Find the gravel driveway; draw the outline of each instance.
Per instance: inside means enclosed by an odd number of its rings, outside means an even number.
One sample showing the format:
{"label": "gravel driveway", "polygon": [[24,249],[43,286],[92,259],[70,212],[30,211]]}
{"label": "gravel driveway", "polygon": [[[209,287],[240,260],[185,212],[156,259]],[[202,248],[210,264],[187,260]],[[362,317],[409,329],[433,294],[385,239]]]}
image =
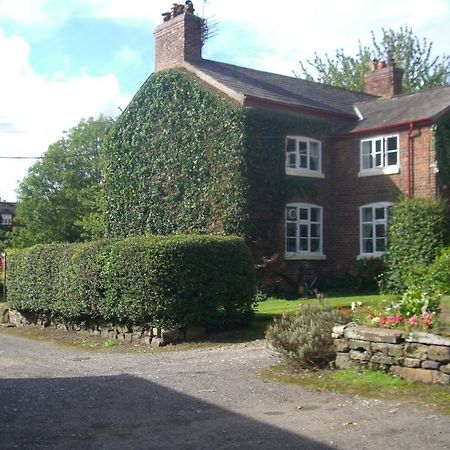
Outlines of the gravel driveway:
{"label": "gravel driveway", "polygon": [[450,417],[392,402],[362,399],[339,394],[306,391],[301,387],[261,381],[258,377],[258,370],[275,362],[262,342],[201,350],[132,354],[74,350],[46,342],[38,342],[0,332],[0,449],[287,449],[450,449]]}

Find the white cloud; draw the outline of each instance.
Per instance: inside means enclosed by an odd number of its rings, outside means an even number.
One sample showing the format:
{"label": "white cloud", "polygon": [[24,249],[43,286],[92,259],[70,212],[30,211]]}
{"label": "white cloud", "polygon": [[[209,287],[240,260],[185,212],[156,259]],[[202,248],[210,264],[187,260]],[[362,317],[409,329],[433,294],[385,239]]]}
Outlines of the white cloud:
{"label": "white cloud", "polygon": [[[48,79],[35,73],[29,63],[29,55],[30,47],[25,40],[17,36],[6,38],[0,30],[0,52],[8,63],[3,66],[0,72],[0,111],[1,123],[6,125],[0,129],[0,156],[39,156],[47,149],[48,145],[62,137],[63,131],[77,124],[81,118],[96,117],[101,113],[112,116],[118,116],[119,107],[124,108],[130,99],[121,94],[117,76],[110,74],[100,77],[92,77],[87,70],[82,70],[80,75],[71,77],[64,80],[57,76]],[[1,159],[0,197],[13,198],[13,190],[17,180],[22,179],[30,163]]]}

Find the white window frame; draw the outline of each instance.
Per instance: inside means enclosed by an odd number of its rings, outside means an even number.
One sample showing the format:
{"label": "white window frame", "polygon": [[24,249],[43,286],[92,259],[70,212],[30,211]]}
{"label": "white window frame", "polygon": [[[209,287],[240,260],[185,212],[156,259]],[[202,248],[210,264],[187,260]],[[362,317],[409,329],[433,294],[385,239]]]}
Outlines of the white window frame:
{"label": "white window frame", "polygon": [[[359,209],[360,213],[359,218],[359,230],[360,252],[357,259],[370,258],[382,257],[387,251],[376,251],[376,242],[377,238],[376,233],[376,225],[384,225],[385,231],[384,241],[386,250],[387,240],[388,212],[388,208],[392,207],[393,203],[391,202],[379,202],[362,205]],[[364,252],[364,241],[363,230],[364,226],[369,224],[372,224],[372,240],[373,252]],[[371,221],[363,221],[363,209],[372,208],[372,217]],[[384,217],[381,219],[376,219],[375,210],[380,208],[384,208]]]}
{"label": "white window frame", "polygon": [[[285,210],[285,230],[284,249],[285,259],[300,259],[319,260],[326,259],[326,257],[323,253],[323,208],[318,205],[306,203],[287,203]],[[307,239],[307,250],[300,250],[300,227],[306,227],[307,231],[307,236],[303,239]],[[319,221],[311,221],[311,209],[318,209]],[[295,251],[287,251],[288,244],[288,240],[295,240]],[[317,251],[311,251],[312,240],[319,240],[319,246]],[[288,227],[292,228],[293,223],[295,226],[295,236],[288,236]],[[294,208],[296,209],[295,217],[288,217],[288,211]],[[307,217],[302,219],[300,213],[300,209],[307,210]],[[316,225],[316,235],[317,233],[317,226],[318,228],[318,236],[312,236],[312,227]]]}
{"label": "white window frame", "polygon": [[[398,134],[393,134],[389,135],[383,135],[361,140],[360,143],[360,170],[357,176],[367,176],[387,174],[396,174],[400,172],[400,139]],[[372,167],[368,168],[364,168],[364,144],[370,142],[371,146],[370,159]],[[388,150],[387,145],[387,140],[395,137],[397,141],[397,148],[394,150]],[[396,164],[388,164],[388,155],[395,152],[397,156],[397,160]]]}
{"label": "white window frame", "polygon": [[[287,175],[302,176],[321,178],[325,176],[322,171],[322,145],[321,141],[307,137],[301,136],[287,136],[285,142],[285,167]],[[317,161],[317,169],[310,169],[312,156],[311,154],[312,148],[312,144],[317,145],[318,156]],[[300,143],[306,144],[306,154],[304,154],[306,164],[302,164],[302,159],[300,155]],[[294,151],[288,151],[288,141],[290,140],[295,141],[295,147]]]}
{"label": "white window frame", "polygon": [[10,214],[1,214],[1,218],[0,225],[5,226],[11,226],[12,224],[12,215]]}

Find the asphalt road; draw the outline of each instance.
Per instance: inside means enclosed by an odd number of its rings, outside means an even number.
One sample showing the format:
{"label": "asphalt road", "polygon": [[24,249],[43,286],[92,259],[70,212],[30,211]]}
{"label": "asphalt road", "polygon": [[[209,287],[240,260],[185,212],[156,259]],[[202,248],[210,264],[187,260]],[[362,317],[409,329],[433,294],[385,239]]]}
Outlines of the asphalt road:
{"label": "asphalt road", "polygon": [[425,409],[417,409],[397,403],[362,399],[338,394],[307,391],[300,387],[263,381],[258,378],[258,370],[275,362],[262,342],[202,350],[141,354],[107,353],[103,351],[86,351],[70,349],[47,342],[38,342],[0,332],[0,449],[287,449],[450,449],[450,418]]}

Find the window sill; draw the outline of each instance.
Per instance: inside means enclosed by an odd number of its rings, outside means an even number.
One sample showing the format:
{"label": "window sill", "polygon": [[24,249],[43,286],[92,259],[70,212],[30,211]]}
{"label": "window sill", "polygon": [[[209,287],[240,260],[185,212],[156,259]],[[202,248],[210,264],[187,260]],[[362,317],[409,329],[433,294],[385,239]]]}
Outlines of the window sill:
{"label": "window sill", "polygon": [[375,253],[365,254],[361,254],[357,255],[356,259],[358,260],[371,259],[376,259],[381,257],[385,255],[385,252],[377,252]]}
{"label": "window sill", "polygon": [[380,168],[374,169],[370,169],[362,170],[358,172],[358,177],[372,176],[381,175],[389,175],[396,174],[400,173],[400,169],[399,166],[394,166],[390,167]]}
{"label": "window sill", "polygon": [[287,260],[326,260],[326,255],[322,254],[301,254],[285,253],[284,255],[284,259]]}
{"label": "window sill", "polygon": [[306,170],[302,169],[298,169],[286,168],[286,175],[296,176],[300,176],[316,178],[325,178],[325,177],[324,173],[317,171]]}

